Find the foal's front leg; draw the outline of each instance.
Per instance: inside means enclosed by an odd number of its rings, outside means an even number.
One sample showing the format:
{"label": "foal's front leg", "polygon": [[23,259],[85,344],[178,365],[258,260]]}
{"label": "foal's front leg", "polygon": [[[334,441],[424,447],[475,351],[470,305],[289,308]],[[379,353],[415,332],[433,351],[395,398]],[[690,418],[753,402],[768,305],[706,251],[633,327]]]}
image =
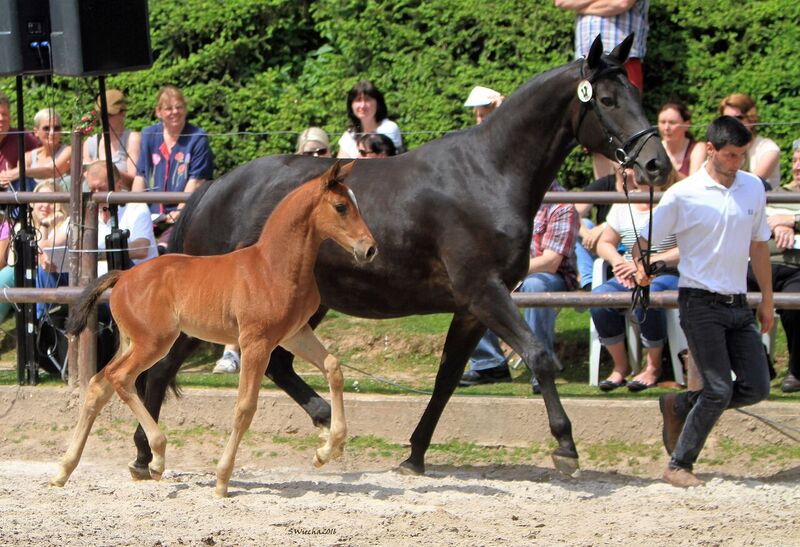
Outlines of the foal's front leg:
{"label": "foal's front leg", "polygon": [[343,451],[347,430],[344,410],[343,395],[343,376],[339,362],[334,356],[329,353],[315,335],[310,326],[306,325],[291,338],[280,343],[284,348],[314,364],[324,373],[329,384],[331,399],[331,424],[329,434],[324,445],[317,449],[314,460],[315,467],[320,467],[331,459],[340,457]]}
{"label": "foal's front leg", "polygon": [[231,434],[217,466],[217,480],[214,495],[218,497],[227,497],[230,478],[232,474],[236,455],[241,439],[250,426],[258,404],[258,394],[262,378],[266,370],[272,350],[276,347],[277,343],[261,340],[254,336],[244,337],[240,336],[240,345],[242,358],[239,378],[238,395]]}

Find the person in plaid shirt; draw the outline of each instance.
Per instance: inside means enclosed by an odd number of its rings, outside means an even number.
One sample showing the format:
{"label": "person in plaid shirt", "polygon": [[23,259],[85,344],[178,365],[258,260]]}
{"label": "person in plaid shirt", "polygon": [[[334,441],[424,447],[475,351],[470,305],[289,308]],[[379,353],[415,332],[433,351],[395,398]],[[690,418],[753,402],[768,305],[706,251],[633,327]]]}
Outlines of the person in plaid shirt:
{"label": "person in plaid shirt", "polygon": [[[528,275],[517,289],[521,292],[546,292],[572,290],[578,287],[574,249],[579,228],[579,215],[573,204],[542,204],[534,219],[530,264]],[[511,381],[510,371],[496,335],[488,329],[471,357],[469,370],[463,375],[459,385],[463,387],[488,383]],[[525,309],[524,316],[535,336],[558,363],[553,347],[556,318],[559,310],[555,308],[539,307]],[[538,382],[533,374],[531,378],[533,393],[540,393]],[[555,180],[548,191],[566,191]]]}

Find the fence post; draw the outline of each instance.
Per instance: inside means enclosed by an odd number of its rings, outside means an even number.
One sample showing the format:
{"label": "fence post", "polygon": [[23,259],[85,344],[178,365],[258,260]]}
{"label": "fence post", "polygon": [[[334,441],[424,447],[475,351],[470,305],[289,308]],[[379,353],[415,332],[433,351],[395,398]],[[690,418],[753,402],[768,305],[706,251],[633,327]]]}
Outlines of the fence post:
{"label": "fence post", "polygon": [[[85,286],[97,277],[97,268],[98,256],[96,252],[97,248],[98,228],[98,205],[89,199],[83,208],[84,212],[82,247],[85,252],[81,253],[81,268],[80,285]],[[80,334],[79,349],[79,373],[81,392],[84,395],[90,379],[97,371],[97,339],[96,334],[98,329],[96,308],[89,315],[86,329]]]}
{"label": "fence post", "polygon": [[[69,286],[74,287],[80,286],[81,264],[82,253],[70,251],[80,250],[84,223],[82,191],[82,133],[76,129],[71,135],[72,153],[70,175],[70,207],[72,228],[69,232],[69,238],[67,243],[69,252]],[[79,358],[79,337],[69,337],[68,356],[68,378],[69,386],[73,389],[78,386],[79,371],[78,366]]]}

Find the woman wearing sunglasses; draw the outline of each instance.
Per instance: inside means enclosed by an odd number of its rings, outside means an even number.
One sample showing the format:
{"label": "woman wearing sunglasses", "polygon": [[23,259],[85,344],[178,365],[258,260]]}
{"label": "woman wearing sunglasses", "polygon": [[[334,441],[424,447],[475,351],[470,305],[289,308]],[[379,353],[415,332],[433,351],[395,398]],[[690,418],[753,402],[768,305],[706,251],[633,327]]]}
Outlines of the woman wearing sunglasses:
{"label": "woman wearing sunglasses", "polygon": [[[38,111],[34,117],[34,133],[42,145],[26,153],[25,157],[26,167],[26,176],[34,181],[21,187],[17,184],[13,184],[17,191],[31,191],[35,184],[46,181],[59,180],[69,187],[69,178],[71,159],[71,146],[62,144],[62,129],[61,118],[54,109],[48,108]],[[5,186],[12,181],[17,181],[20,171],[16,168],[3,172],[1,184]]]}

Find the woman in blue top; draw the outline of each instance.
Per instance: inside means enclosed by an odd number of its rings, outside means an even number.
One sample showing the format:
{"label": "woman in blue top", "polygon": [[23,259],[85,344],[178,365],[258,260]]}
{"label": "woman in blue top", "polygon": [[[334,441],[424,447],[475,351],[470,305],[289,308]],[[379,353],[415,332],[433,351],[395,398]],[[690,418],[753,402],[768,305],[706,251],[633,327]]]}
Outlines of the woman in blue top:
{"label": "woman in blue top", "polygon": [[[186,122],[187,114],[186,102],[180,89],[174,86],[165,86],[158,91],[155,113],[160,122],[142,130],[140,153],[137,164],[137,172],[131,188],[134,192],[141,191],[192,192],[205,181],[213,177],[213,154],[210,147],[207,134],[200,128]],[[164,214],[164,222],[171,224],[176,221],[183,204],[177,206],[170,204],[151,204],[151,212]]]}

